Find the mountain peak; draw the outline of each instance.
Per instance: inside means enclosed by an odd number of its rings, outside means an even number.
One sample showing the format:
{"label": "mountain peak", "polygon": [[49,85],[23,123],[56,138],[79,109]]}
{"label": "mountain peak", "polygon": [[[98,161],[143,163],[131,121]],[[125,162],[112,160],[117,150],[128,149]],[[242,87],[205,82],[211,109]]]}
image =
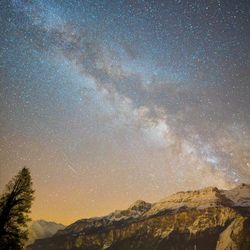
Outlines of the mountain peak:
{"label": "mountain peak", "polygon": [[223,192],[227,198],[228,197],[234,204],[234,206],[247,207],[249,207],[250,205],[250,185],[245,183],[243,183],[230,190],[224,190]]}
{"label": "mountain peak", "polygon": [[129,206],[129,210],[134,210],[140,212],[144,212],[151,208],[152,204],[150,203],[148,203],[142,200],[137,200],[136,202],[132,203],[130,207]]}

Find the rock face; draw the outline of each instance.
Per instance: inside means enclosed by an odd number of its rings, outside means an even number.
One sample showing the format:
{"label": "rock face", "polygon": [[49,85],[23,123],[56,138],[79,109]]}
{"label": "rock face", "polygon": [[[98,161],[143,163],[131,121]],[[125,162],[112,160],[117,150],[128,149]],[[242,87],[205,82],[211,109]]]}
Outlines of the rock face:
{"label": "rock face", "polygon": [[153,204],[147,203],[143,201],[138,201],[131,205],[127,210],[117,211],[103,217],[79,220],[67,227],[63,230],[59,230],[55,235],[50,238],[38,240],[27,248],[30,250],[94,250],[102,249],[117,250],[127,250],[131,249],[140,250],[181,250],[185,249],[190,250],[250,250],[250,185],[243,184],[231,190],[220,190],[214,187],[207,188],[195,191],[180,192],[170,196],[165,199]]}
{"label": "rock face", "polygon": [[37,221],[32,221],[29,226],[29,236],[28,245],[33,243],[36,239],[41,239],[50,237],[55,234],[58,230],[61,230],[65,228],[65,226],[64,225],[53,222],[51,222],[43,220],[35,220]]}

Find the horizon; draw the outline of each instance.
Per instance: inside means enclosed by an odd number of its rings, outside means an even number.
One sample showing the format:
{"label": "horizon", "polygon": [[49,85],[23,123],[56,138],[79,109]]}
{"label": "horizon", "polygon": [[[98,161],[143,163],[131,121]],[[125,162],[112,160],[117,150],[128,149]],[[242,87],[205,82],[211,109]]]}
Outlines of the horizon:
{"label": "horizon", "polygon": [[[124,207],[119,207],[121,208],[114,207],[109,210],[103,212],[99,214],[91,214],[88,216],[81,217],[73,219],[73,221],[67,221],[63,222],[58,220],[56,220],[52,217],[49,219],[45,218],[33,217],[34,215],[32,211],[31,216],[32,221],[43,221],[55,223],[65,225],[63,226],[68,226],[80,220],[84,219],[99,218],[104,217],[108,215],[113,212],[118,211],[126,210],[127,209],[136,202],[139,201],[144,201],[152,204],[157,203],[175,194],[185,192],[190,192],[203,190],[209,188],[215,188],[213,187],[219,188],[215,186],[205,186],[197,189],[192,189],[178,190],[172,193],[167,194],[163,197],[162,197],[158,200],[151,201],[139,199],[133,201],[128,205]],[[239,184],[232,185],[232,186],[225,189],[221,188],[218,189],[220,190],[231,190],[237,187],[246,185],[250,185],[250,183],[237,183]],[[5,189],[0,190],[3,192],[4,190]]]}
{"label": "horizon", "polygon": [[32,209],[32,218],[68,224],[82,218],[105,215],[116,209],[125,209],[137,199],[153,202],[178,191],[199,189],[208,186],[226,189],[241,183],[250,183],[250,42],[249,21],[250,5],[245,1],[230,2],[224,1],[130,1],[126,0],[112,1],[73,1],[43,0],[34,1],[16,0],[7,0],[0,3],[0,103],[1,122],[0,139],[0,186],[1,190],[22,166],[27,166],[31,171],[35,192],[35,199]]}
{"label": "horizon", "polygon": [[[145,201],[145,202],[153,204],[159,202],[163,199],[165,199],[172,195],[176,194],[180,192],[187,192],[201,190],[208,188],[215,187],[213,186],[207,186],[209,187],[205,187],[195,190],[180,190],[170,194],[166,196],[161,198],[160,200],[154,201],[141,200],[141,199],[136,200],[128,205],[127,207],[118,209],[116,208],[115,207],[112,211],[106,212],[103,214],[86,217],[79,218],[69,223],[63,223],[59,221],[47,220],[43,218],[32,219],[32,221],[43,221],[55,223],[61,224],[65,226],[68,226],[76,222],[84,219],[88,219],[99,218],[107,216],[113,212],[118,211],[126,210],[127,209],[136,202],[139,201]],[[240,183],[228,189],[218,189],[221,190],[230,190],[235,188],[239,186],[246,185],[250,185],[250,183]]]}

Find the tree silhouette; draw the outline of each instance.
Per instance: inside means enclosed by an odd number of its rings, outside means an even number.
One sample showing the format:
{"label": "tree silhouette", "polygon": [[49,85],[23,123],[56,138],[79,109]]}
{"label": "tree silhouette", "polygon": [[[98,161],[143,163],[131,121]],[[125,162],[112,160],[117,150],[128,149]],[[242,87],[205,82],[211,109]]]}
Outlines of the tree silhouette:
{"label": "tree silhouette", "polygon": [[33,199],[34,190],[32,188],[32,182],[30,172],[28,168],[25,167],[18,172],[18,173],[6,186],[6,191],[2,195],[0,199],[0,248],[4,250],[15,250],[24,249],[25,242],[28,238],[27,222],[30,221],[28,214],[29,214]]}

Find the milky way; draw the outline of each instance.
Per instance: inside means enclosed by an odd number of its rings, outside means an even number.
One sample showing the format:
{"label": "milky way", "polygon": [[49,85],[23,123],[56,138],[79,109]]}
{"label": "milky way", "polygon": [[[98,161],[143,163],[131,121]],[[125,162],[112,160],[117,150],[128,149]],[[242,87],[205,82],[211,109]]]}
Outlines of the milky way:
{"label": "milky way", "polygon": [[172,192],[209,186],[226,188],[241,182],[250,182],[250,5],[247,1],[78,1],[32,1],[0,1],[0,93],[1,97],[0,176],[1,188],[24,164],[31,169],[36,193],[36,200],[33,207],[33,218],[41,218],[68,223],[80,218],[103,214],[117,208],[125,208],[136,199],[155,201]]}

